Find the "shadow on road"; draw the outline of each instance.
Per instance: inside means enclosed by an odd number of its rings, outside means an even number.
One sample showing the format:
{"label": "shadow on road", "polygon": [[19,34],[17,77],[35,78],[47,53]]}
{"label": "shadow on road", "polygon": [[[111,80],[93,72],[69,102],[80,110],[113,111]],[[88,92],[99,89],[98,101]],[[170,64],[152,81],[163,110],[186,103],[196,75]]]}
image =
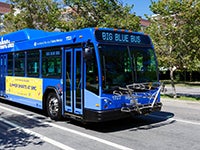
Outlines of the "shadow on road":
{"label": "shadow on road", "polygon": [[[43,142],[39,137],[36,136],[25,132],[22,128],[29,129],[31,129],[37,127],[42,128],[46,128],[49,126],[43,124],[39,121],[25,117],[26,116],[14,114],[15,115],[5,115],[7,114],[3,112],[1,113],[0,114],[0,150],[14,150],[17,148],[24,148],[29,145],[38,146],[44,144],[44,140]],[[31,108],[26,106],[25,106],[10,102],[6,102],[7,104],[17,105],[16,107],[19,107],[30,111],[42,113],[40,110]],[[37,119],[43,120],[47,118],[45,117],[41,117]],[[29,113],[28,116],[32,116],[35,114]]]}
{"label": "shadow on road", "polygon": [[100,123],[92,123],[84,125],[80,123],[75,121],[71,121],[71,123],[79,126],[83,126],[87,129],[92,130],[99,132],[105,132],[103,133],[110,132],[115,132],[125,130],[135,131],[138,130],[146,130],[161,127],[167,125],[169,125],[175,122],[175,120],[168,120],[169,118],[173,118],[174,116],[174,114],[170,112],[166,112],[163,111],[159,112],[155,112],[145,116],[134,116],[129,118],[118,120]]}
{"label": "shadow on road", "polygon": [[15,150],[17,148],[22,147],[24,148],[26,146],[31,145],[29,144],[36,145],[42,145],[44,142],[39,138],[33,135],[31,135],[27,133],[26,133],[21,130],[14,128],[12,129],[7,130],[3,129],[5,130],[0,129],[1,133],[0,134],[0,149],[5,150]]}
{"label": "shadow on road", "polygon": [[[162,112],[155,112],[145,116],[134,116],[129,118],[118,120],[100,123],[90,123],[84,124],[80,122],[66,119],[62,120],[62,122],[66,122],[66,124],[71,124],[85,128],[89,130],[94,130],[98,132],[105,132],[103,133],[111,132],[115,132],[125,130],[135,131],[140,130],[149,130],[155,128],[157,128],[174,123],[175,121],[171,119],[171,120],[168,118],[173,118],[174,114],[170,112],[160,111]],[[17,115],[13,115],[8,118],[5,119],[12,120],[12,122],[13,122],[22,126],[25,128],[43,127],[47,127],[39,121],[33,120],[34,119],[29,119],[23,116]],[[36,118],[38,119],[46,121],[48,120],[44,115],[43,111],[22,105],[10,102],[5,102],[8,103],[13,103],[10,105],[18,105],[15,107],[19,107],[38,114],[41,114],[45,117]],[[20,133],[18,138],[16,136],[15,140],[19,138],[19,142],[20,142],[20,138],[23,138],[21,133]],[[2,140],[0,135],[0,143],[1,143],[3,139]],[[8,139],[7,144],[9,144],[9,138],[6,139]],[[23,141],[21,144],[24,145]],[[32,136],[24,134],[27,136]],[[28,115],[31,116],[31,113]]]}
{"label": "shadow on road", "polygon": [[[27,146],[31,144],[35,146],[37,145],[41,145],[44,143],[40,138],[36,136],[25,132],[21,127],[28,129],[34,128],[37,127],[45,128],[49,126],[42,124],[41,123],[41,122],[31,119],[27,118],[24,116],[18,115],[4,116],[0,115],[0,138],[0,149],[5,150],[13,150],[19,147],[23,147]],[[7,121],[4,121],[5,120]],[[18,126],[15,126],[16,125]]]}

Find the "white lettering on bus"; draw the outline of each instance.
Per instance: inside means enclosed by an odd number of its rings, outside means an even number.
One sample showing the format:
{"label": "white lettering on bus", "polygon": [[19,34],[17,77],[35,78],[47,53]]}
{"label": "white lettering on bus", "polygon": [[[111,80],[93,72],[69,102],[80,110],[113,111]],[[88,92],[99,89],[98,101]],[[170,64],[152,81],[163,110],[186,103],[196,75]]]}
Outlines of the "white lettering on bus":
{"label": "white lettering on bus", "polygon": [[112,33],[102,32],[102,38],[103,40],[112,41],[113,40],[113,36]]}
{"label": "white lettering on bus", "polygon": [[128,44],[129,40],[129,35],[127,34],[120,34],[116,33],[115,36],[115,41],[118,42],[127,42]]}
{"label": "white lettering on bus", "polygon": [[102,35],[101,36],[102,40],[107,41],[115,42],[126,43],[141,44],[142,40],[140,35],[133,35],[122,33],[114,33],[106,32],[102,32]]}
{"label": "white lettering on bus", "polygon": [[130,37],[131,41],[131,43],[141,43],[141,37],[139,36],[131,35],[131,39]]}
{"label": "white lettering on bus", "polygon": [[39,46],[44,45],[58,43],[63,42],[63,39],[53,39],[51,40],[46,41],[34,42],[33,46],[34,45],[35,46]]}
{"label": "white lettering on bus", "polygon": [[0,49],[5,49],[14,47],[14,43],[11,43],[10,40],[6,39],[5,41],[3,38],[3,36],[0,41]]}

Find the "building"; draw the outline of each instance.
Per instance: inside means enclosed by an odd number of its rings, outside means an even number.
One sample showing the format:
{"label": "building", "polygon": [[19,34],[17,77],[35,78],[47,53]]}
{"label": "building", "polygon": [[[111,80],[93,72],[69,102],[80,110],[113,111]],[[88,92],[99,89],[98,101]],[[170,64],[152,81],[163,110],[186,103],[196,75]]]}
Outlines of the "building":
{"label": "building", "polygon": [[141,26],[144,27],[148,27],[150,25],[150,21],[146,20],[141,18],[140,23]]}
{"label": "building", "polygon": [[3,19],[5,14],[11,11],[10,5],[6,3],[0,2],[0,33],[2,31],[4,26],[3,23]]}
{"label": "building", "polygon": [[145,19],[140,18],[140,21],[141,31],[144,31],[146,27],[147,28],[150,24],[150,21],[149,21]]}
{"label": "building", "polygon": [[10,12],[11,8],[10,10],[10,5],[6,3],[0,2],[0,15],[2,15],[6,13]]}

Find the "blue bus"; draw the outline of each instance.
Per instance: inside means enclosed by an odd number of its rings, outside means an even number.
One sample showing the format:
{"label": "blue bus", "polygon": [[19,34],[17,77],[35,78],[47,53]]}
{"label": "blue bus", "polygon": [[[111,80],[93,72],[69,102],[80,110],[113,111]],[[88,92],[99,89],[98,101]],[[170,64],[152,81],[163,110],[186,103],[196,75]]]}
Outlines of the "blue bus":
{"label": "blue bus", "polygon": [[133,115],[138,115],[147,114],[152,112],[161,110],[162,104],[160,101],[160,93],[161,85],[159,81],[158,66],[156,57],[153,45],[149,36],[142,33],[127,30],[104,28],[86,28],[69,32],[48,32],[40,30],[30,29],[25,29],[0,36],[0,98],[4,101],[11,101],[44,110],[52,120],[58,120],[63,117],[67,117],[87,122],[99,122],[119,119]]}

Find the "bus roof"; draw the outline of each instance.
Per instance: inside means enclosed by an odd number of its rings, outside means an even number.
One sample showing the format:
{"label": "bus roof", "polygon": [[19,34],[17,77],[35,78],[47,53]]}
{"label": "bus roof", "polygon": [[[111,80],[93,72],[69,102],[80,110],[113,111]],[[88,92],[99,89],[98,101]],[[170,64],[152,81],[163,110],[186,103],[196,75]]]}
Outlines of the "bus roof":
{"label": "bus roof", "polygon": [[1,35],[1,40],[2,38],[5,39],[9,39],[10,41],[14,41],[16,44],[16,42],[20,42],[24,41],[41,37],[53,35],[58,34],[55,32],[47,32],[40,30],[26,28],[26,29],[21,30],[7,34],[6,34],[2,36]]}
{"label": "bus roof", "polygon": [[[127,30],[119,30],[107,28],[88,28],[67,32],[47,32],[42,30],[30,29],[26,28],[26,29],[21,30],[0,36],[0,53],[3,52],[15,51],[42,48],[47,47],[64,45],[77,43],[86,42],[89,40],[93,41],[100,40],[95,32],[96,31],[109,31],[121,33],[126,34],[124,33],[138,35],[143,35],[144,37],[144,34],[136,32],[131,32]],[[96,37],[98,39],[95,39],[95,35]],[[111,42],[111,41],[107,41],[107,42]],[[113,41],[113,42],[117,42],[115,41]]]}
{"label": "bus roof", "polygon": [[74,31],[68,32],[47,32],[42,30],[30,29],[26,28],[28,29],[25,29],[14,32],[0,36],[0,52],[16,51],[21,50],[30,49],[34,49],[46,47],[63,45],[67,44],[71,44],[81,42],[87,41],[87,40],[92,38],[91,34],[93,29],[94,28],[88,28]]}

